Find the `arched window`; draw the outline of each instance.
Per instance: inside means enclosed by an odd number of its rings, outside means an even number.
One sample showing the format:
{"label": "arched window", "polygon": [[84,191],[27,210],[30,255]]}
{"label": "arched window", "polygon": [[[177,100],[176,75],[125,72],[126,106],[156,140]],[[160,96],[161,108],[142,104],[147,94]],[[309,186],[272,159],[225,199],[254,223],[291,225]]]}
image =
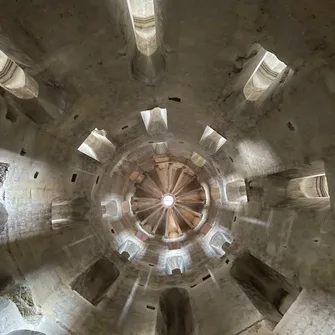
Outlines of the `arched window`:
{"label": "arched window", "polygon": [[165,133],[168,129],[167,118],[167,111],[168,110],[157,107],[151,110],[143,111],[142,110],[141,114],[145,127],[148,133],[153,136],[158,135]]}
{"label": "arched window", "polygon": [[213,154],[217,152],[222,146],[226,141],[227,140],[215,131],[215,130],[208,126],[206,126],[206,127],[199,142],[200,145],[207,151],[211,154]]}
{"label": "arched window", "polygon": [[86,139],[80,146],[78,150],[88,156],[102,163],[104,163],[112,157],[115,151],[115,147],[113,143],[108,140],[106,131],[102,130],[94,129],[91,133]]}
{"label": "arched window", "polygon": [[273,54],[267,51],[266,51],[262,59],[249,79],[244,88],[243,91],[246,99],[252,101],[256,101],[269,87],[275,80],[282,71],[286,68],[286,64],[281,61]]}

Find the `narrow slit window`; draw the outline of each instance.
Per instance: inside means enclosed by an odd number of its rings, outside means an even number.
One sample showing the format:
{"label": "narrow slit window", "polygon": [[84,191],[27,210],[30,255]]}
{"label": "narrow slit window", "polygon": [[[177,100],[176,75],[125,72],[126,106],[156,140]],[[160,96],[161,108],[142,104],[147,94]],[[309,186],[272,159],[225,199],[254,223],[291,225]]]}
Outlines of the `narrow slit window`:
{"label": "narrow slit window", "polygon": [[145,127],[148,133],[152,136],[159,135],[164,133],[168,130],[167,115],[167,111],[168,110],[157,107],[151,110],[143,111],[142,110],[141,114]]}
{"label": "narrow slit window", "polygon": [[215,130],[208,126],[206,126],[206,127],[199,142],[199,143],[205,150],[209,152],[209,154],[213,154],[217,152],[223,145],[226,141],[227,140],[215,131]]}
{"label": "narrow slit window", "polygon": [[246,99],[252,101],[256,101],[270,86],[275,80],[282,71],[287,67],[286,64],[281,61],[273,54],[267,51],[266,51],[262,59],[249,79],[244,88],[243,91]]}
{"label": "narrow slit window", "polygon": [[39,172],[37,170],[34,175],[34,179],[38,179],[37,178],[39,174]]}
{"label": "narrow slit window", "polygon": [[91,133],[80,146],[78,150],[84,154],[104,164],[107,160],[111,159],[114,154],[115,150],[115,145],[107,138],[107,134],[105,130],[94,129]]}
{"label": "narrow slit window", "polygon": [[77,174],[73,174],[71,180],[71,182],[75,182],[77,178]]}
{"label": "narrow slit window", "polygon": [[204,281],[212,277],[211,276],[209,273],[208,275],[207,275],[201,279]]}
{"label": "narrow slit window", "polygon": [[157,308],[153,307],[155,306],[147,305],[146,308],[151,310],[155,310]]}

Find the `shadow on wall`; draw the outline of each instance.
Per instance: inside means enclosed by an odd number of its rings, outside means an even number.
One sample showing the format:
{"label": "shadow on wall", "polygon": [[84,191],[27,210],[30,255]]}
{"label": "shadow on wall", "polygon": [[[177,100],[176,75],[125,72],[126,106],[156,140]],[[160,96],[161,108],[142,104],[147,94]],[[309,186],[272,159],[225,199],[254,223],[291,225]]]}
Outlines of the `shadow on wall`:
{"label": "shadow on wall", "polygon": [[159,300],[159,308],[157,316],[156,333],[158,335],[190,335],[194,334],[194,326],[191,309],[189,295],[187,290],[179,288],[173,288],[163,291]]}

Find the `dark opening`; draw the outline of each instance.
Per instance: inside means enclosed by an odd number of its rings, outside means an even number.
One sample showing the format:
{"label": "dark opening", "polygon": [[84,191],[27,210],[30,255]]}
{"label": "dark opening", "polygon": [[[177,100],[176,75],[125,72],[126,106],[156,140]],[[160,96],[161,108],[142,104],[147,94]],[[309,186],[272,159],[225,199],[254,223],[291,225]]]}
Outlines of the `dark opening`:
{"label": "dark opening", "polygon": [[234,162],[232,158],[229,156],[229,157],[232,163],[233,162]]}
{"label": "dark opening", "polygon": [[294,131],[295,129],[295,128],[291,122],[287,122],[287,126],[290,131]]}
{"label": "dark opening", "polygon": [[234,223],[236,220],[236,215],[234,218]]}
{"label": "dark opening", "polygon": [[121,128],[123,130],[124,130],[128,128],[128,125],[126,125]]}
{"label": "dark opening", "polygon": [[149,141],[150,142],[147,142],[151,144],[155,142],[153,141]]}
{"label": "dark opening", "polygon": [[178,143],[183,144],[185,143],[182,141],[178,141]]}
{"label": "dark opening", "polygon": [[73,174],[71,180],[71,182],[75,182],[77,178],[77,174]]}
{"label": "dark opening", "polygon": [[212,276],[209,274],[204,277],[201,279],[204,281],[210,278]]}
{"label": "dark opening", "polygon": [[219,168],[217,168],[218,173],[220,174],[221,173]]}
{"label": "dark opening", "polygon": [[174,275],[177,274],[181,274],[182,273],[180,269],[178,268],[176,268],[172,270],[172,274]]}
{"label": "dark opening", "polygon": [[114,229],[111,229],[111,231],[114,235],[115,233]]}
{"label": "dark opening", "polygon": [[139,286],[144,287],[144,284],[141,284],[140,282]]}
{"label": "dark opening", "polygon": [[193,316],[190,304],[190,299],[188,293],[186,289],[174,288],[163,291],[159,300],[159,306],[157,315],[156,330],[156,335],[193,335],[194,333]]}
{"label": "dark opening", "polygon": [[181,102],[181,98],[177,97],[168,97],[168,100],[180,103]]}
{"label": "dark opening", "polygon": [[25,148],[24,150],[22,147],[20,154],[21,156],[25,156],[26,154]]}
{"label": "dark opening", "polygon": [[121,253],[121,257],[126,260],[128,260],[130,258],[130,254],[126,251],[124,251]]}
{"label": "dark opening", "polygon": [[15,123],[18,117],[16,113],[12,111],[8,110],[6,114],[6,119],[10,120],[13,123]]}
{"label": "dark opening", "polygon": [[154,306],[148,305],[145,307],[151,310],[155,310],[156,308]]}
{"label": "dark opening", "polygon": [[37,170],[34,175],[34,179],[38,179],[37,178],[39,174],[39,172]]}
{"label": "dark opening", "polygon": [[80,116],[78,115],[76,115],[72,118],[75,120]]}
{"label": "dark opening", "polygon": [[228,264],[229,264],[230,260],[229,262],[229,259],[226,259],[225,263]]}
{"label": "dark opening", "polygon": [[193,288],[197,286],[197,284],[192,284],[194,285],[190,285],[190,288]]}
{"label": "dark opening", "polygon": [[100,177],[101,176],[97,176],[96,183],[97,184],[98,184]]}
{"label": "dark opening", "polygon": [[119,271],[115,265],[111,262],[104,258],[102,258],[94,264],[83,273],[78,276],[71,285],[72,289],[76,291],[87,300],[93,304],[96,305],[102,300],[113,283],[115,282],[119,275]]}
{"label": "dark opening", "polygon": [[154,264],[149,264],[149,266],[154,267]]}

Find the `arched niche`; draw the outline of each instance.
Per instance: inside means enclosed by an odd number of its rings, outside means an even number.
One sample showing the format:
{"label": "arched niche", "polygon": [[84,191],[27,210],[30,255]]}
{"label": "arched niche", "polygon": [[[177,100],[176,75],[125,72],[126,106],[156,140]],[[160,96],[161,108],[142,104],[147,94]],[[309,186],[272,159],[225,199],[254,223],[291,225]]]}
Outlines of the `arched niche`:
{"label": "arched niche", "polygon": [[170,275],[173,274],[181,274],[185,271],[185,267],[183,257],[181,256],[173,256],[166,259],[166,273]]}
{"label": "arched niche", "polygon": [[120,247],[119,251],[120,255],[125,259],[130,260],[135,257],[140,248],[140,247],[136,242],[129,240],[128,240]]}
{"label": "arched niche", "polygon": [[226,252],[226,251],[229,247],[231,243],[231,238],[226,234],[222,232],[216,232],[212,237],[209,243],[212,248],[218,255],[223,256]]}
{"label": "arched niche", "polygon": [[159,307],[157,315],[156,331],[156,335],[195,335],[194,324],[188,291],[186,289],[178,288],[171,288],[162,292],[159,299]]}

